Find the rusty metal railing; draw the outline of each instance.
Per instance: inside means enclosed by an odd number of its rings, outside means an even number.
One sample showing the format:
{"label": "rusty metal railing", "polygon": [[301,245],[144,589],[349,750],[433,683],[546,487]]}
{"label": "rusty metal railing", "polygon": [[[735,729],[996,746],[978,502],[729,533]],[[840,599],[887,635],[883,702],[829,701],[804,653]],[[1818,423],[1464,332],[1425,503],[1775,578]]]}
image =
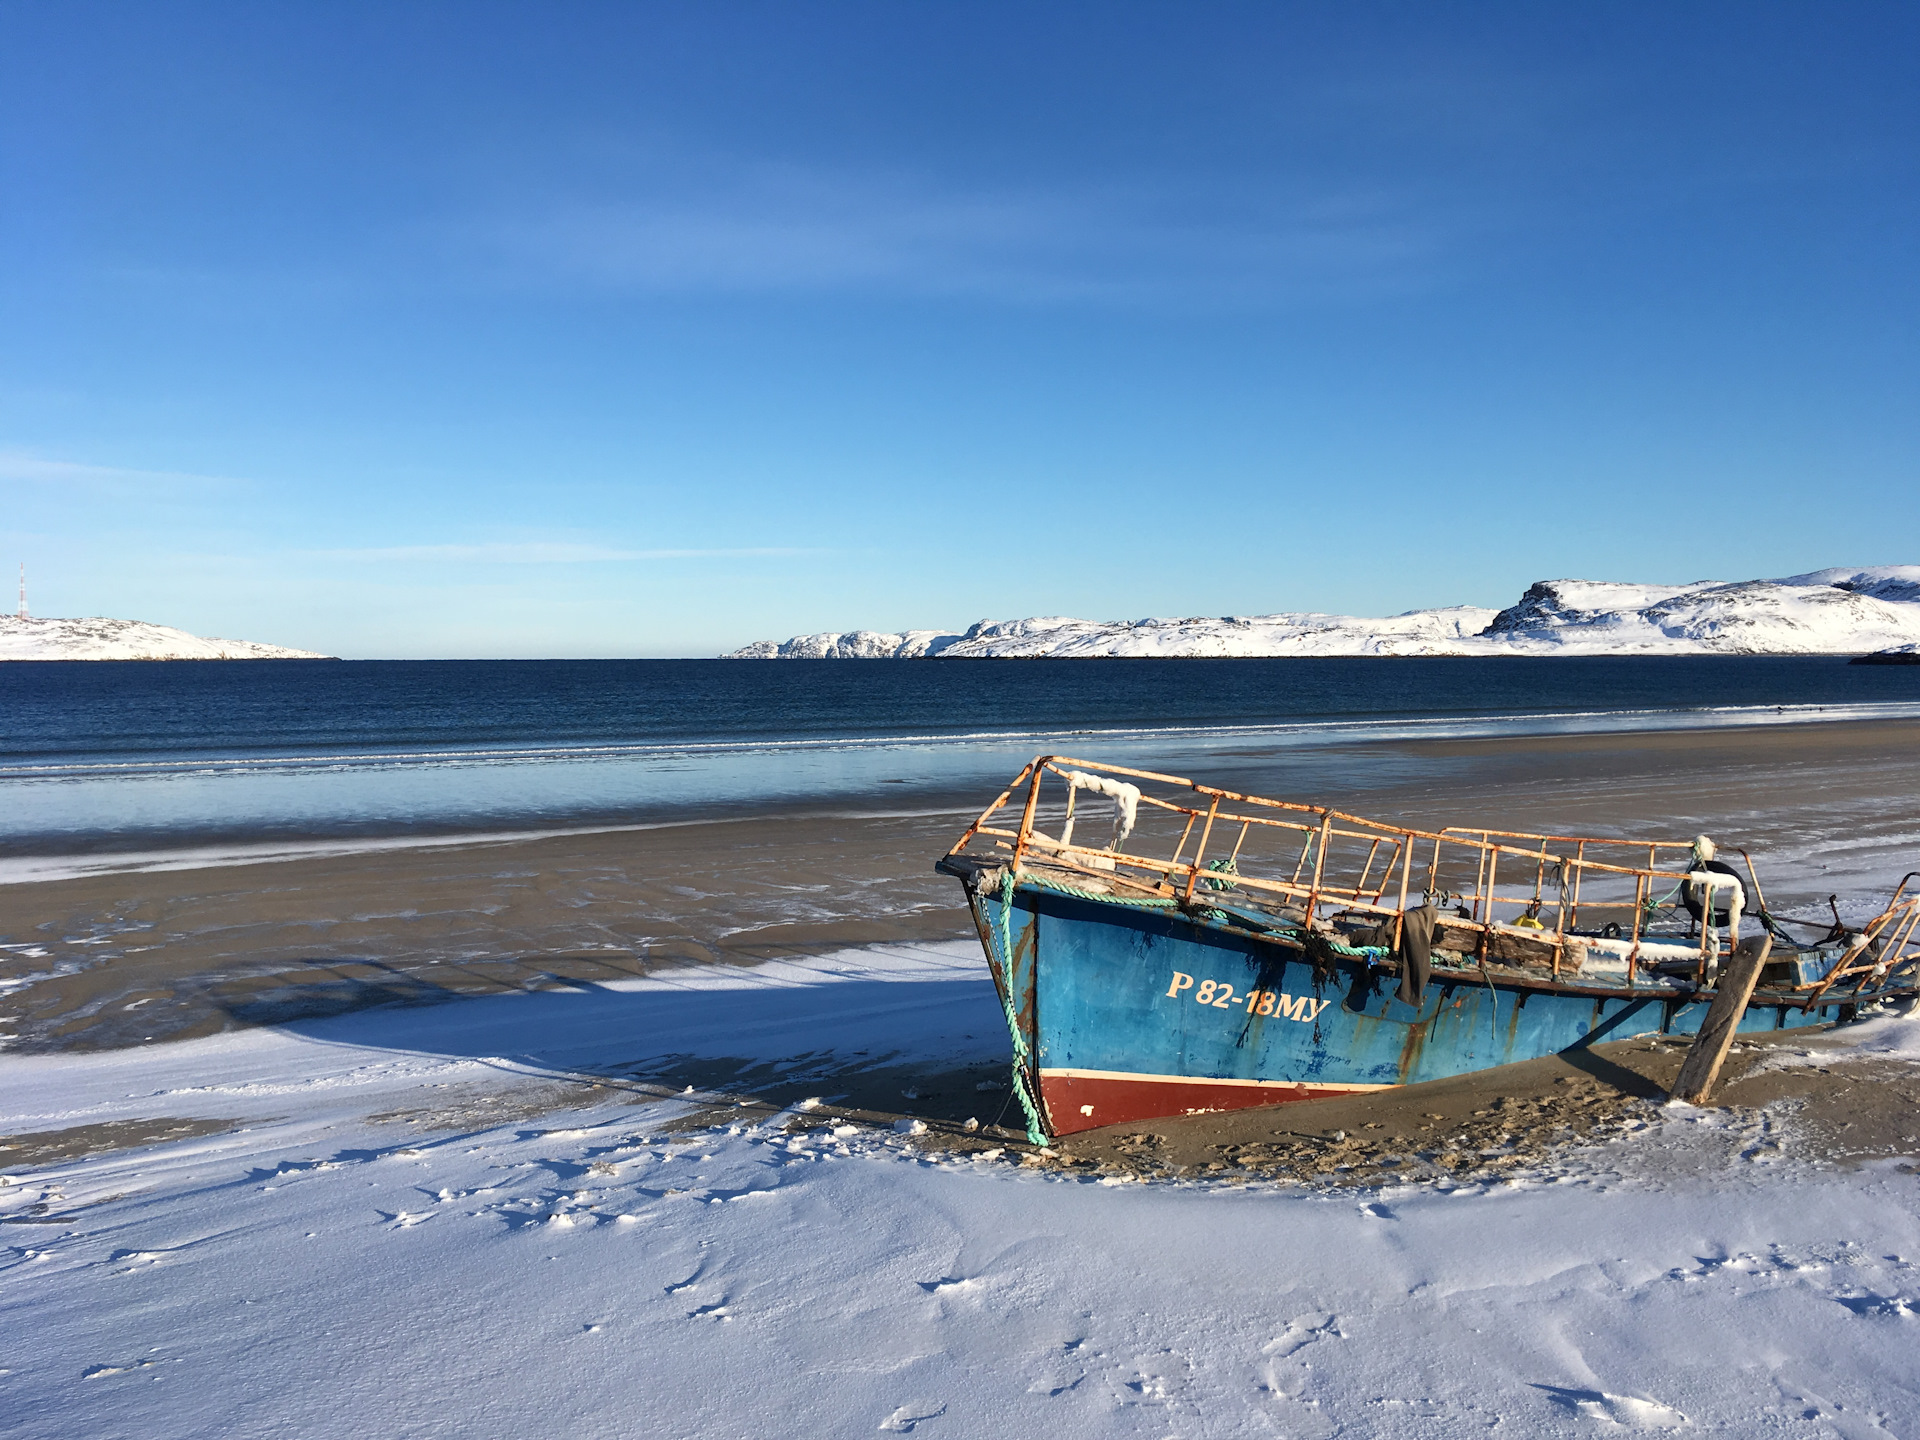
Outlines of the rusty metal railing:
{"label": "rusty metal railing", "polygon": [[[949,855],[980,849],[1020,871],[1042,865],[1120,894],[1169,898],[1189,906],[1229,905],[1225,890],[1307,930],[1326,929],[1333,915],[1371,916],[1390,925],[1387,943],[1396,948],[1410,897],[1432,899],[1450,940],[1463,940],[1481,968],[1525,955],[1560,977],[1572,946],[1593,947],[1592,928],[1613,914],[1616,939],[1625,942],[1626,985],[1634,985],[1648,943],[1690,944],[1690,938],[1649,935],[1648,916],[1687,881],[1692,841],[1556,835],[1451,827],[1437,831],[1384,823],[1325,807],[1238,793],[1178,776],[1062,756],[1041,756],[1026,766],[959,838]],[[1139,788],[1140,823],[1125,841],[1095,847],[1066,839],[1064,823],[1074,806],[1073,771],[1118,778]],[[1897,956],[1915,945],[1920,895],[1881,915],[1872,938],[1885,937]],[[1864,937],[1818,993],[1847,976],[1887,974],[1886,945]],[[1709,909],[1694,953],[1701,982],[1737,937],[1716,935]],[[1063,821],[1062,836],[1048,835],[1041,825],[1057,813]],[[1056,785],[1066,790],[1064,804],[1045,803]],[[1760,885],[1750,856],[1745,861],[1757,895]],[[1019,799],[1017,824],[1001,816]]]}

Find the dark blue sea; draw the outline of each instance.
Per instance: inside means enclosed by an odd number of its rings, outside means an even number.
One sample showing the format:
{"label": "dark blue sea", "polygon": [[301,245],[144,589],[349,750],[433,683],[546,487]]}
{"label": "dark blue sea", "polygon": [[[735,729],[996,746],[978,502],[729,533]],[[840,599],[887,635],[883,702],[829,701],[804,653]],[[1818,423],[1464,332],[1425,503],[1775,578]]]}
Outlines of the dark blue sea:
{"label": "dark blue sea", "polygon": [[11,663],[0,666],[0,853],[12,858],[314,837],[515,832],[776,805],[934,806],[1006,778],[1037,751],[1203,769],[1210,755],[1408,738],[1744,725],[1824,719],[1920,716],[1920,668],[1862,667],[1827,658],[1548,658],[827,662],[676,661]]}

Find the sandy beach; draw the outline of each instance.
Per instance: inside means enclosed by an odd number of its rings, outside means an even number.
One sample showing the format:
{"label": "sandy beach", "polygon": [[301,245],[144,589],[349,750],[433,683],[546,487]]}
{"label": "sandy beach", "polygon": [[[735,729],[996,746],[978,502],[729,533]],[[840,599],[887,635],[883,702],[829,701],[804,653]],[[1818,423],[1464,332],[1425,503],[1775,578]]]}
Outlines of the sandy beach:
{"label": "sandy beach", "polygon": [[[0,1032],[16,1052],[138,1045],[374,1005],[627,978],[686,962],[739,964],[878,943],[950,939],[971,933],[956,885],[933,874],[931,865],[990,795],[902,785],[899,803],[798,808],[532,838],[421,843],[280,861],[112,871],[0,886]],[[1755,854],[1771,908],[1782,914],[1825,915],[1828,894],[1860,914],[1920,856],[1920,723],[1845,722],[1737,729],[1258,747],[1165,757],[1167,770],[1269,795],[1306,799],[1428,826],[1463,823],[1570,833],[1688,836],[1703,832]]]}
{"label": "sandy beach", "polygon": [[[1392,1092],[1094,1130],[1036,1150],[1011,1125],[1005,1026],[956,887],[930,867],[985,796],[926,790],[889,805],[784,811],[544,836],[341,849],[284,861],[141,868],[95,853],[88,873],[1,886],[8,1030],[0,1146],[1,1295],[25,1339],[9,1361],[27,1433],[218,1433],[233,1417],[304,1433],[515,1433],[555,1423],[580,1435],[943,1433],[1421,1435],[1703,1426],[1729,1433],[1904,1434],[1920,1407],[1910,1376],[1920,1075],[1910,1017],[1741,1039],[1711,1107],[1666,1104],[1683,1045],[1645,1037]],[[1913,864],[1920,724],[1852,723],[1676,733],[1408,741],[1208,754],[1205,778],[1423,822],[1715,836],[1756,852],[1774,910],[1820,915],[1830,893],[1857,916]],[[1756,1372],[1746,1340],[1756,1323],[1779,1356]],[[765,1425],[764,1374],[780,1375],[780,1423]]]}

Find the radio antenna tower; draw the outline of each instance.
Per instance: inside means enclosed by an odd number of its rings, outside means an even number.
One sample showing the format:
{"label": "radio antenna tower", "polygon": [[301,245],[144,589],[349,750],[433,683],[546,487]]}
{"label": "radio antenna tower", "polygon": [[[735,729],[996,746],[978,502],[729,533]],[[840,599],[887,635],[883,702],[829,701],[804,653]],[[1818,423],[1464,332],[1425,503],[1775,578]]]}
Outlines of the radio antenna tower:
{"label": "radio antenna tower", "polygon": [[18,619],[25,620],[30,619],[27,598],[24,565],[21,561],[20,570]]}

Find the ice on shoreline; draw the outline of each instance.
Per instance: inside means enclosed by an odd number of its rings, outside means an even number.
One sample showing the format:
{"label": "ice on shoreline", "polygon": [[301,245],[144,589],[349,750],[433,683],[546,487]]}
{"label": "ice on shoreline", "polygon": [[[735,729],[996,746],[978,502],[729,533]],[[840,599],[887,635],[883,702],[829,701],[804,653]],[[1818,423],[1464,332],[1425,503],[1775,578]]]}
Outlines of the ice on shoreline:
{"label": "ice on shoreline", "polygon": [[1465,605],[1378,618],[1309,613],[1100,622],[1061,617],[978,622],[964,631],[856,632],[808,635],[747,645],[727,658],[759,659],[1058,658],[1499,655],[1857,654],[1920,641],[1920,565],[1820,570],[1781,579],[1666,586],[1575,580],[1537,581],[1514,605],[1500,611]]}

